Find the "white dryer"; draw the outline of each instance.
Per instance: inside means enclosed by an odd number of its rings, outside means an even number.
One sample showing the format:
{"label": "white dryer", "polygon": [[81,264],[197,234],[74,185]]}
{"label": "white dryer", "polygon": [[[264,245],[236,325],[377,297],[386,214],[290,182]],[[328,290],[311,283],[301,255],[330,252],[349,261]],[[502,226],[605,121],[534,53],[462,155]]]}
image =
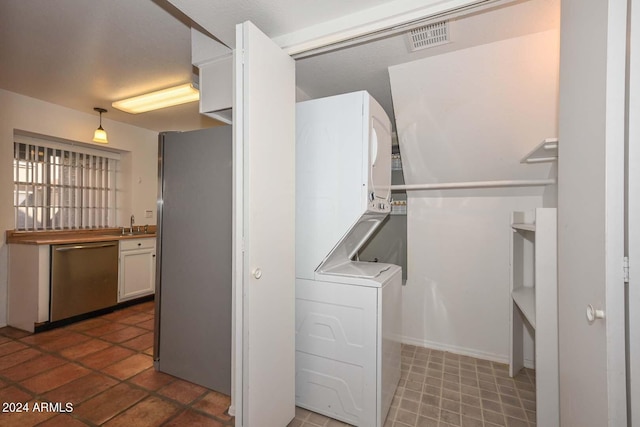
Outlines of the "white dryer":
{"label": "white dryer", "polygon": [[367,92],[363,91],[298,103],[296,117],[296,405],[358,426],[381,427],[384,423],[400,377],[401,296],[402,284],[401,268],[396,265],[355,261],[354,257],[390,212],[391,156],[391,123],[383,109]]}

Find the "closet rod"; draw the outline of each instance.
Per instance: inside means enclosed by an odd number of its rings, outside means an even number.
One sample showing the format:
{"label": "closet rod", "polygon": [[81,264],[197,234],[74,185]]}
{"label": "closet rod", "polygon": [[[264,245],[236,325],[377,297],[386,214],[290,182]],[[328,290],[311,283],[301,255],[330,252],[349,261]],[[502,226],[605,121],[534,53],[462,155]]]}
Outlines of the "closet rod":
{"label": "closet rod", "polygon": [[524,159],[521,163],[529,163],[527,164],[536,163],[549,162],[556,161],[558,157],[537,157],[533,158],[528,158]]}
{"label": "closet rod", "polygon": [[551,185],[556,183],[556,179],[533,179],[529,180],[513,180],[491,181],[462,182],[446,183],[420,184],[398,185],[391,185],[391,191],[397,191],[428,190],[451,189],[486,188],[505,187],[545,186],[546,185]]}

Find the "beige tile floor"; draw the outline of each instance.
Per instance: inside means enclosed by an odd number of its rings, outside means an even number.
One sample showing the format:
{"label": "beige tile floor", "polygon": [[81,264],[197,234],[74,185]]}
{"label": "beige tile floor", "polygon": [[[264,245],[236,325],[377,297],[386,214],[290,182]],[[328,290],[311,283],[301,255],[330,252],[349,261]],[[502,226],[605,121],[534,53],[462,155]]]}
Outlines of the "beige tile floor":
{"label": "beige tile floor", "polygon": [[[452,426],[473,427],[532,427],[536,425],[535,400],[535,372],[526,368],[515,378],[509,378],[507,365],[445,352],[407,345],[403,345],[402,354],[402,370],[401,379],[384,427],[448,427]],[[335,427],[348,425],[297,407],[296,417],[288,427]]]}

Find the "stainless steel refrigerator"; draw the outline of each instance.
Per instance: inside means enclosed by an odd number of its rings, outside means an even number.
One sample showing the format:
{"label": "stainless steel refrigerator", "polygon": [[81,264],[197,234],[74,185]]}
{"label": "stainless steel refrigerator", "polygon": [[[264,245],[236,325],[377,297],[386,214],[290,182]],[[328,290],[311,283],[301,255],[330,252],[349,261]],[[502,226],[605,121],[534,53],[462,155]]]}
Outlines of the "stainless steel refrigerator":
{"label": "stainless steel refrigerator", "polygon": [[159,134],[159,172],[156,295],[156,319],[154,355],[155,369],[229,395],[231,391],[231,315],[232,291],[231,287],[232,225],[232,139],[231,125],[189,132],[167,132]]}

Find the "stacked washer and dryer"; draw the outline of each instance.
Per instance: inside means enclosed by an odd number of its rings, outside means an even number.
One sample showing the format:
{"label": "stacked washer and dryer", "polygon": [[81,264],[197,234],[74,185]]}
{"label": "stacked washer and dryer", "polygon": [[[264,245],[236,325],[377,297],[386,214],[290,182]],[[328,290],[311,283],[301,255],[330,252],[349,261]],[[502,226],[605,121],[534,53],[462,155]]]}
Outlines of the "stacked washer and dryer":
{"label": "stacked washer and dryer", "polygon": [[365,91],[297,103],[296,115],[296,405],[357,426],[376,427],[383,426],[400,378],[402,313],[401,308],[402,274],[399,266],[389,264],[357,261],[357,254],[390,212],[391,180],[391,122],[381,106]]}

